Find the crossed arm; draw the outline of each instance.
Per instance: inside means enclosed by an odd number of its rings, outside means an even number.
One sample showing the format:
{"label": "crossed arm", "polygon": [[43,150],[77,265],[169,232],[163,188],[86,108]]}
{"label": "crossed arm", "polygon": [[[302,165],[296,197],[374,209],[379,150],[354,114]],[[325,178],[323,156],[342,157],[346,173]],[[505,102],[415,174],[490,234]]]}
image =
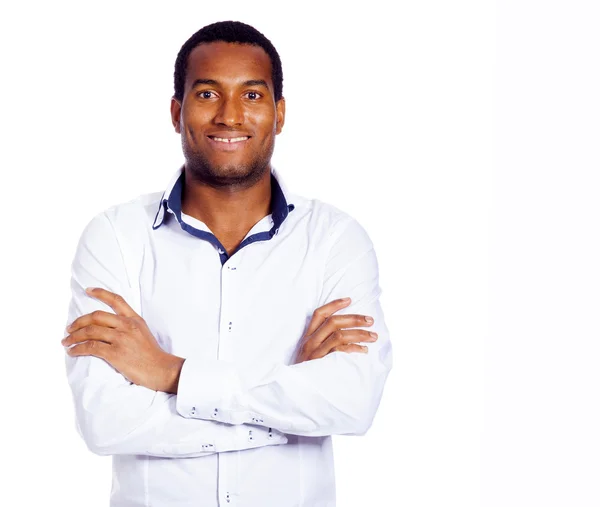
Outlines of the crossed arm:
{"label": "crossed arm", "polygon": [[[372,316],[375,322],[370,330],[378,332],[379,338],[368,345],[369,354],[351,354],[350,334],[354,333],[354,342],[359,341],[357,330],[331,333],[327,340],[315,340],[315,333],[307,333],[300,344],[298,357],[306,359],[293,365],[273,365],[260,370],[239,368],[223,361],[195,357],[181,358],[177,371],[177,396],[165,388],[135,378],[118,365],[118,360],[101,351],[102,340],[87,336],[87,342],[74,347],[66,357],[67,374],[73,395],[78,430],[90,449],[98,454],[144,454],[166,457],[187,457],[287,443],[285,433],[313,436],[332,434],[363,434],[371,424],[381,396],[385,380],[392,365],[391,347],[378,300],[379,293],[376,258],[366,232],[352,220],[332,241],[332,249],[321,300],[331,302],[322,307],[338,313],[337,319],[348,321],[356,318],[349,310]],[[68,323],[85,320],[89,314],[112,313],[112,318],[123,312],[86,293],[86,287],[100,287],[120,296],[135,320],[140,317],[125,302],[134,300],[118,244],[107,215],[101,213],[91,221],[82,234],[72,266],[72,296]],[[336,304],[336,298],[352,297],[352,306]],[[333,325],[322,312],[312,317],[314,321],[326,319]],[[164,352],[167,365],[174,364]],[[313,326],[324,332],[326,326]],[[96,341],[95,350],[87,349]]]}

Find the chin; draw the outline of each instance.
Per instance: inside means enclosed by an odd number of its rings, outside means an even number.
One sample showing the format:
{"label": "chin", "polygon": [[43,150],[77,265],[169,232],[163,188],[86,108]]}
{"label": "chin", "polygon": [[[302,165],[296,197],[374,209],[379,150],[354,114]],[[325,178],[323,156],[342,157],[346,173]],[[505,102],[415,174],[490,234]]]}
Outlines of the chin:
{"label": "chin", "polygon": [[214,178],[233,179],[237,180],[251,178],[255,172],[254,168],[251,166],[230,165],[220,166],[218,165],[207,168],[210,176]]}
{"label": "chin", "polygon": [[247,176],[253,172],[253,167],[246,165],[217,165],[210,168],[210,172],[217,176]]}
{"label": "chin", "polygon": [[264,165],[262,169],[252,165],[214,165],[205,163],[201,164],[191,163],[188,160],[187,164],[194,178],[214,186],[220,187],[224,186],[237,185],[251,186],[260,180],[268,166]]}

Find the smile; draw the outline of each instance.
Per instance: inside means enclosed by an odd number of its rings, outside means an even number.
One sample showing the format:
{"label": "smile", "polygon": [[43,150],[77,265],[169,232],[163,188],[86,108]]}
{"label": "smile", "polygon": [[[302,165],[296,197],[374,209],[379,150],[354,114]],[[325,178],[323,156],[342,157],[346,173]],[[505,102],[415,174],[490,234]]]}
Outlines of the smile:
{"label": "smile", "polygon": [[221,152],[236,152],[242,150],[246,147],[246,143],[250,138],[250,136],[243,136],[232,138],[224,138],[213,136],[207,136],[209,141],[209,145],[215,150]]}
{"label": "smile", "polygon": [[248,139],[249,138],[248,136],[244,136],[244,137],[231,138],[227,138],[211,137],[209,138],[211,139],[218,142],[229,143],[234,143],[244,141]]}

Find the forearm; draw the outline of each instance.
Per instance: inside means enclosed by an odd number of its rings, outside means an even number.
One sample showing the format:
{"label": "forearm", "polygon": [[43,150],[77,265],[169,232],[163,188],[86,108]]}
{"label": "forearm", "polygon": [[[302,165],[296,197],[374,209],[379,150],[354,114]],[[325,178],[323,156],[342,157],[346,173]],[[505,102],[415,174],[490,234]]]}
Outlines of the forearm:
{"label": "forearm", "polygon": [[[238,427],[215,421],[202,421],[183,418],[176,411],[176,396],[165,392],[156,391],[131,383],[104,360],[93,356],[70,357],[65,355],[69,385],[72,391],[78,431],[91,451],[101,455],[124,454],[135,454],[165,457],[193,457],[234,450],[241,450],[263,446],[287,443],[286,437],[276,430],[262,427],[248,426]],[[83,294],[83,288],[74,280],[72,285],[74,294],[69,313],[69,322],[85,311],[94,311],[88,306],[99,303]],[[174,362],[172,378],[177,378],[176,366]]]}
{"label": "forearm", "polygon": [[334,352],[322,358],[294,365],[276,365],[260,368],[255,365],[243,368],[221,361],[210,361],[200,358],[188,358],[182,369],[177,400],[177,411],[186,418],[220,421],[235,424],[249,423],[274,428],[286,433],[307,436],[318,436],[338,434],[364,434],[370,426],[380,401],[386,378],[392,366],[391,347],[379,305],[370,305],[370,313],[374,318],[379,341],[366,344],[369,349],[368,354]]}
{"label": "forearm", "polygon": [[[90,450],[98,455],[133,454],[166,457],[194,457],[235,450],[241,450],[270,445],[284,444],[288,439],[277,430],[247,425],[235,426],[215,421],[206,421],[183,418],[177,412],[175,407],[177,399],[175,395],[154,391],[119,379],[116,372],[114,378],[98,382],[98,371],[110,367],[107,363],[100,364],[101,359],[89,356],[73,358],[67,356],[67,366],[74,400],[77,429]],[[92,373],[84,377],[79,376],[85,372]]]}

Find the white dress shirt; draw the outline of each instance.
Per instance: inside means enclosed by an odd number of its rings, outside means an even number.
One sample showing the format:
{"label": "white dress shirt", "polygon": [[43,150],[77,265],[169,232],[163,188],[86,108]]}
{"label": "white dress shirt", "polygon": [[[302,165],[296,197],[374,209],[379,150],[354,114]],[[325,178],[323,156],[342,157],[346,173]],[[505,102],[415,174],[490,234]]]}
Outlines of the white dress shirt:
{"label": "white dress shirt", "polygon": [[[68,325],[78,317],[98,309],[114,313],[110,307],[85,293],[86,287],[101,287],[121,295],[144,320],[162,348],[185,359],[176,396],[133,384],[102,359],[92,356],[64,357],[74,402],[77,430],[93,453],[114,456],[110,507],[234,507],[335,507],[335,484],[331,434],[363,435],[372,424],[392,362],[392,349],[379,300],[378,263],[368,235],[354,218],[330,205],[289,193],[276,170],[272,168],[272,213],[255,224],[231,257],[204,223],[181,212],[181,195],[185,175],[182,167],[175,172],[165,192],[148,193],[97,214],[83,230],[73,261]],[[374,317],[374,325],[362,329],[378,332],[379,340],[366,344],[369,353],[334,352],[318,359],[292,365],[299,342],[316,308],[341,297],[352,297],[352,304],[335,314],[355,313]]]}

